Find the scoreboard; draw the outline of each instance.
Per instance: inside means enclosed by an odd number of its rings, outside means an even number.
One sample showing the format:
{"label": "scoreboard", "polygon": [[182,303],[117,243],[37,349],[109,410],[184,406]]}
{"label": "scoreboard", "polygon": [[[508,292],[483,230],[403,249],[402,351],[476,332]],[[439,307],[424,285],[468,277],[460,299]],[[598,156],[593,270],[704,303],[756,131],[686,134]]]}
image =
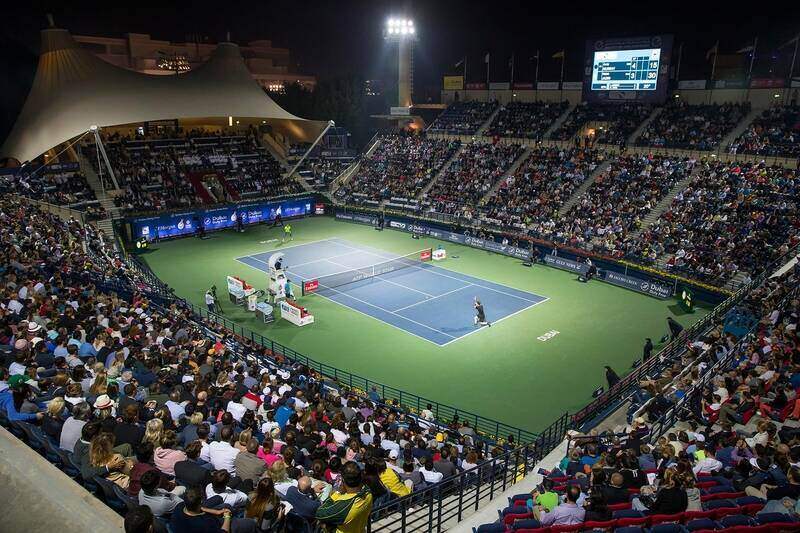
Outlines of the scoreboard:
{"label": "scoreboard", "polygon": [[647,37],[631,38],[608,38],[587,41],[584,59],[583,99],[589,102],[638,102],[654,104],[663,104],[667,97],[673,40],[673,35],[656,35]]}
{"label": "scoreboard", "polygon": [[633,90],[654,91],[657,87],[661,52],[661,48],[651,49],[608,51],[594,52],[592,72],[591,90]]}

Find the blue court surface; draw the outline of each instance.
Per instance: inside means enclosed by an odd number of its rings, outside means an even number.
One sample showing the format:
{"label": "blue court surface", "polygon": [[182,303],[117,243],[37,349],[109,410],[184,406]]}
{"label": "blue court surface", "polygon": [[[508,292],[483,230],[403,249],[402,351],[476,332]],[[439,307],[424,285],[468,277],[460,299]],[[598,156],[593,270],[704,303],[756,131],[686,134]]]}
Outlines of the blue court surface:
{"label": "blue court surface", "polygon": [[[473,324],[475,296],[483,303],[487,320],[493,324],[542,303],[549,298],[439,267],[431,262],[395,261],[399,256],[384,251],[352,243],[343,239],[333,238],[237,258],[238,261],[261,271],[268,271],[267,258],[279,251],[284,253],[283,266],[291,282],[300,289],[302,280],[321,279],[318,295],[372,317],[441,346],[446,345],[481,329]],[[363,268],[369,274],[375,273],[367,268],[388,260],[391,271],[332,288],[325,286],[325,277]],[[355,279],[351,273],[342,275],[347,279]]]}

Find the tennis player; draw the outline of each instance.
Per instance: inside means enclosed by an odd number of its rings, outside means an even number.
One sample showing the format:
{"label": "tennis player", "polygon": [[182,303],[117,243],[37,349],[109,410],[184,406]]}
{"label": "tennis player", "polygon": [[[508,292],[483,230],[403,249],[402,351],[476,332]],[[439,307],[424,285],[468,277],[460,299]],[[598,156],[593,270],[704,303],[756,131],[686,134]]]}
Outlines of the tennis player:
{"label": "tennis player", "polygon": [[290,224],[286,224],[283,226],[284,234],[282,239],[282,243],[286,242],[286,240],[292,241],[293,239],[292,232],[292,228]]}
{"label": "tennis player", "polygon": [[474,306],[476,314],[474,318],[474,322],[475,326],[481,325],[482,326],[487,326],[491,327],[491,323],[486,320],[485,312],[483,305],[476,296],[474,299]]}

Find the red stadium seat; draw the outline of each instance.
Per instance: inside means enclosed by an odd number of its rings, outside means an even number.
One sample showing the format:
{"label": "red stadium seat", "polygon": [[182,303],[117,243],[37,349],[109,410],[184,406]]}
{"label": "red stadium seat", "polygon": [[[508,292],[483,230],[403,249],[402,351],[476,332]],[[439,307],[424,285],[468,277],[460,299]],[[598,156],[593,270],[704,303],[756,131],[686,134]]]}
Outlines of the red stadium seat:
{"label": "red stadium seat", "polygon": [[558,525],[550,526],[551,533],[569,533],[582,531],[584,528],[584,524],[575,524],[571,525]]}
{"label": "red stadium seat", "polygon": [[643,517],[639,518],[620,518],[616,520],[616,527],[639,526],[646,526],[649,520],[649,517]]}
{"label": "red stadium seat", "polygon": [[594,529],[612,529],[615,525],[617,521],[615,520],[611,520],[607,521],[587,521],[583,523],[583,530]]}
{"label": "red stadium seat", "polygon": [[678,513],[674,514],[659,514],[650,516],[650,525],[655,525],[663,523],[680,523],[684,517],[683,518],[683,513]]}
{"label": "red stadium seat", "polygon": [[612,511],[631,509],[631,503],[629,502],[623,502],[623,503],[608,505],[608,509]]}
{"label": "red stadium seat", "polygon": [[515,520],[520,520],[525,519],[534,518],[533,513],[520,513],[516,514],[510,513],[503,516],[503,522],[508,528],[513,524]]}

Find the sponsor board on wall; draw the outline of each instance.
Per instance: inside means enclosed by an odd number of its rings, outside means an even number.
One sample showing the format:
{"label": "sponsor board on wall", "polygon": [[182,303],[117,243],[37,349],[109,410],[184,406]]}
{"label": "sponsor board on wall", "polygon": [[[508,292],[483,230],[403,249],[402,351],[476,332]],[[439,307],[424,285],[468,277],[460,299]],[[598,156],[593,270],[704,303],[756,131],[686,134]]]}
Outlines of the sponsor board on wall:
{"label": "sponsor board on wall", "polygon": [[[531,253],[530,249],[499,243],[489,239],[485,239],[397,219],[387,218],[387,223],[390,228],[435,238],[468,246],[524,260],[529,260]],[[658,298],[665,299],[673,296],[673,286],[653,280],[647,280],[625,274],[607,270],[600,270],[596,279]],[[585,274],[588,269],[588,264],[567,258],[553,255],[544,255],[544,263],[550,266],[579,274]],[[372,225],[377,224],[377,218],[361,214],[336,212],[336,219]]]}
{"label": "sponsor board on wall", "polygon": [[201,222],[206,231],[211,231],[235,226],[237,222],[237,215],[241,215],[244,224],[252,224],[273,220],[279,215],[283,218],[288,218],[312,214],[314,206],[313,198],[302,198],[281,201],[252,203],[226,206],[204,210],[194,210],[151,217],[130,219],[134,240],[143,237],[149,240],[174,237],[193,234]]}

